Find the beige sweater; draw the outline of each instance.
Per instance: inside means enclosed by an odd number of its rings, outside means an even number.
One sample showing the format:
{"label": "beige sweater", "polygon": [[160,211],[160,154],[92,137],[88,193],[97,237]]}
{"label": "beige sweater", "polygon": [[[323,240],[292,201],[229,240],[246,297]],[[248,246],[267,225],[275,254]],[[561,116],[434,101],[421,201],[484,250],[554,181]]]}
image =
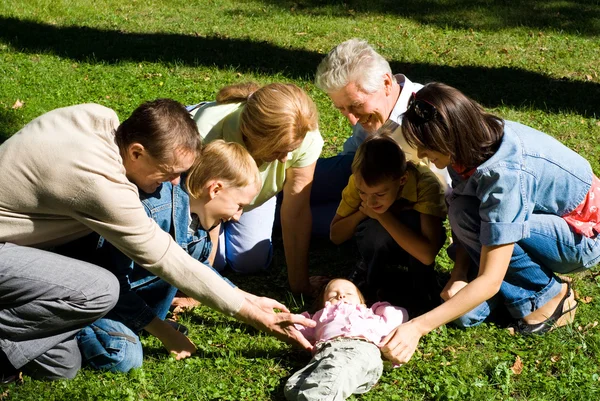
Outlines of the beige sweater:
{"label": "beige sweater", "polygon": [[0,241],[39,248],[44,248],[65,243],[94,231],[103,236],[138,264],[209,306],[231,315],[239,311],[244,297],[209,268],[191,257],[147,216],[139,199],[137,187],[126,179],[124,166],[113,134],[120,123],[114,110],[95,104],[84,104],[51,111],[34,120],[0,146]]}

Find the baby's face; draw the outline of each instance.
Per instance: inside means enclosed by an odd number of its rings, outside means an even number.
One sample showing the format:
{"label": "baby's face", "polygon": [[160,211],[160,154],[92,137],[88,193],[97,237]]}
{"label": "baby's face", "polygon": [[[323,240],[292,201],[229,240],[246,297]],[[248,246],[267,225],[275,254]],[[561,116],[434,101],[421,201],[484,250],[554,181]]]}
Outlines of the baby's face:
{"label": "baby's face", "polygon": [[345,302],[349,304],[362,304],[363,302],[355,285],[350,281],[342,279],[336,279],[328,284],[324,293],[324,302],[329,302],[334,305],[340,302]]}

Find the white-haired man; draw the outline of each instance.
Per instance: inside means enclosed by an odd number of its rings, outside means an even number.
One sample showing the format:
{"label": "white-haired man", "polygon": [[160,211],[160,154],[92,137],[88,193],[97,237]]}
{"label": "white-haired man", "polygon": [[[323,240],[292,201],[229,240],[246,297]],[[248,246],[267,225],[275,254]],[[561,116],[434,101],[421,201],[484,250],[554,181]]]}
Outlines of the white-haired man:
{"label": "white-haired man", "polygon": [[[423,85],[411,82],[404,74],[393,75],[388,61],[374,50],[366,41],[354,38],[341,43],[331,50],[318,66],[314,83],[329,95],[335,106],[353,124],[352,135],[344,142],[342,153],[330,158],[322,158],[317,162],[311,196],[311,208],[313,212],[313,233],[328,236],[330,223],[340,202],[342,191],[346,185],[351,174],[351,166],[356,150],[368,136],[375,133],[384,125],[393,129],[393,136],[405,152],[408,161],[429,163],[418,158],[417,151],[407,144],[401,132],[400,125],[412,94],[421,89]],[[438,170],[432,164],[430,167],[443,183],[449,184],[449,178],[445,170]]]}

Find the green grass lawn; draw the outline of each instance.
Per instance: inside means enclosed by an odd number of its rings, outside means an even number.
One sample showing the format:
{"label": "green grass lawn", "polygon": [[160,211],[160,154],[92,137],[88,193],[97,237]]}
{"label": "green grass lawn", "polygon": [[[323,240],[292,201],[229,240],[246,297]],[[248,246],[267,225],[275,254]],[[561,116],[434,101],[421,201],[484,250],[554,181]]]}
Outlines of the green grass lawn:
{"label": "green grass lawn", "polygon": [[[441,81],[457,87],[495,113],[549,133],[589,159],[596,174],[600,174],[600,1],[389,0],[385,1],[283,0],[126,1],[106,0],[6,0],[0,1],[0,140],[6,139],[35,117],[54,108],[93,101],[115,109],[123,119],[142,101],[167,96],[186,104],[213,99],[220,86],[245,80],[294,82],[308,91],[318,105],[326,155],[335,155],[350,132],[350,125],[312,82],[317,63],[336,44],[354,36],[368,40],[390,61],[393,71],[405,73],[415,82]],[[581,301],[575,324],[542,337],[524,338],[490,324],[466,331],[444,326],[424,338],[410,364],[386,371],[375,389],[355,400],[600,400],[600,326],[595,326],[600,312],[600,275],[594,272],[572,276]],[[26,381],[0,389],[0,400],[282,400],[284,380],[307,362],[309,356],[236,321],[202,307],[181,316],[199,350],[196,356],[180,362],[170,358],[154,338],[144,337],[146,356],[143,368],[126,375],[83,370],[74,380],[54,382]],[[303,300],[289,295],[280,238],[276,238],[274,263],[270,272],[254,277],[230,276],[235,283],[248,291],[282,300],[297,312],[308,307]],[[351,244],[335,247],[326,241],[314,241],[310,252],[311,273],[342,274],[354,264]],[[443,251],[437,261],[440,273],[451,266]]]}

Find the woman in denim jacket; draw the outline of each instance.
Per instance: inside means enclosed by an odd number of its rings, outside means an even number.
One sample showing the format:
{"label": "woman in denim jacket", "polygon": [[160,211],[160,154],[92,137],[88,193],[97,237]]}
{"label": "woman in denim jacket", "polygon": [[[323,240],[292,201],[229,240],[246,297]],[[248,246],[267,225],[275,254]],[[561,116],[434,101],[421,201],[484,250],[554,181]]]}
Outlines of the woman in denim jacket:
{"label": "woman in denim jacket", "polygon": [[568,283],[562,283],[556,274],[574,273],[594,266],[600,260],[600,242],[597,235],[600,230],[600,182],[585,159],[550,136],[519,123],[503,120],[484,111],[482,107],[454,88],[438,83],[430,83],[414,95],[403,121],[402,127],[408,142],[417,148],[420,157],[427,157],[439,168],[447,167],[452,177],[453,192],[448,196],[449,218],[456,246],[455,264],[450,280],[442,292],[444,304],[400,326],[385,339],[382,350],[389,359],[401,363],[410,360],[421,336],[452,320],[464,327],[476,325],[484,321],[501,301],[517,323],[514,328],[522,334],[541,334],[553,328],[572,322],[577,304]]}
{"label": "woman in denim jacket", "polygon": [[[77,336],[84,363],[94,368],[119,372],[125,372],[142,365],[143,351],[137,334],[144,329],[158,338],[169,352],[175,354],[176,359],[182,359],[195,352],[195,346],[186,336],[187,328],[165,318],[178,289],[135,263],[102,237],[95,236],[86,238],[86,243],[93,242],[95,249],[90,252],[90,247],[80,243],[76,246],[79,253],[88,252],[86,259],[113,272],[119,280],[121,288],[119,299],[116,305],[105,317],[84,328]],[[246,150],[239,144],[216,141],[206,146],[184,179],[187,187],[166,182],[153,194],[140,193],[140,198],[149,217],[153,218],[163,230],[170,233],[178,244],[195,258],[208,265],[212,264],[214,257],[212,250],[211,229],[223,221],[239,219],[243,207],[253,199],[261,186],[256,165]],[[233,287],[232,283],[225,279]]]}

